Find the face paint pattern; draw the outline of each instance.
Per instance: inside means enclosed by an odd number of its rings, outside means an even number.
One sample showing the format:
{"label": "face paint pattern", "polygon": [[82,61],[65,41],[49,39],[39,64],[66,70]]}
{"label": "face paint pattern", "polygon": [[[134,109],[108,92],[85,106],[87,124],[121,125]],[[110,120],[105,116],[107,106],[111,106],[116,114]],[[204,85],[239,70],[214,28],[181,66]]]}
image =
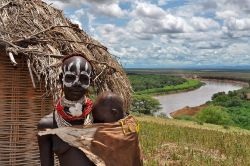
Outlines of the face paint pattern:
{"label": "face paint pattern", "polygon": [[[90,85],[90,79],[91,71],[88,72],[88,62],[85,62],[85,71],[81,71],[81,67],[80,69],[81,64],[80,60],[77,60],[75,63],[73,62],[68,65],[64,65],[63,70],[64,68],[63,75],[63,80],[62,78],[63,84],[67,87],[72,87],[72,86],[77,84],[81,86],[82,88],[87,89]],[[75,64],[76,72],[72,72],[71,69]]]}

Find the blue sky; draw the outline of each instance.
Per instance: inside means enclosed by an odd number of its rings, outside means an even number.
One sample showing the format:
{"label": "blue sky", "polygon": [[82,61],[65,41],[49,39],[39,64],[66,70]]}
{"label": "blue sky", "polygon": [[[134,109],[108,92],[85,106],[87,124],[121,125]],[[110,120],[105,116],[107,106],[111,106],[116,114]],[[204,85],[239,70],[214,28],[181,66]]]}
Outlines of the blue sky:
{"label": "blue sky", "polygon": [[106,46],[113,55],[117,56],[124,67],[133,67],[138,68],[142,67],[161,68],[212,66],[246,66],[250,65],[250,0],[142,0],[52,0],[45,0],[46,2],[51,3],[56,7],[64,10],[65,15],[75,23],[79,24],[83,30]]}

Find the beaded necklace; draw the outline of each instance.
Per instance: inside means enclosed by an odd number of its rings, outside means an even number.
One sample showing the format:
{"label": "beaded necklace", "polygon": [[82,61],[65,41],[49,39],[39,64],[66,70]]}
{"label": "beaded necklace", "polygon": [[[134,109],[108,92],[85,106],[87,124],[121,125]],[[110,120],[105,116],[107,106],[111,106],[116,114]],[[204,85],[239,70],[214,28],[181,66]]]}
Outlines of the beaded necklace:
{"label": "beaded necklace", "polygon": [[[91,124],[93,121],[92,115],[91,114],[93,103],[89,98],[85,98],[84,96],[84,100],[80,99],[80,100],[76,102],[72,102],[67,100],[66,101],[64,97],[60,99],[59,99],[56,105],[55,110],[55,119],[58,127],[73,126],[68,122],[72,121],[85,119],[84,120],[84,125],[89,124]],[[80,104],[79,101],[82,101]]]}

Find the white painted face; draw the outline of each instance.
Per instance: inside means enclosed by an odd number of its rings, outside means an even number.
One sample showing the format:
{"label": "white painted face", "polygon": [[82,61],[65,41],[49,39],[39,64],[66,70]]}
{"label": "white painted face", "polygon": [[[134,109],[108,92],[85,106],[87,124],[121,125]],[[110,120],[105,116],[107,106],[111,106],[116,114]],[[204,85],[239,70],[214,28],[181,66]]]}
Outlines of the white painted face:
{"label": "white painted face", "polygon": [[67,87],[71,87],[75,85],[79,85],[83,88],[86,89],[90,86],[90,82],[91,68],[89,65],[90,64],[86,61],[81,61],[80,57],[79,59],[78,57],[77,59],[73,61],[68,64],[64,64],[63,69],[63,77],[62,82],[63,80],[63,85]]}

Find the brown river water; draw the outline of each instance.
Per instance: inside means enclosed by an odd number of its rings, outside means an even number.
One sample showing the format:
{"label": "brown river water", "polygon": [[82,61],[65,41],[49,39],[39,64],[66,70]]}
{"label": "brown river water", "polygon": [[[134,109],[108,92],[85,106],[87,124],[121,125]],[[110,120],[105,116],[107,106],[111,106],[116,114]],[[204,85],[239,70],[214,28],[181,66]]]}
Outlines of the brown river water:
{"label": "brown river water", "polygon": [[167,114],[165,115],[169,116],[171,112],[174,112],[187,106],[192,107],[198,106],[203,104],[210,100],[214,93],[223,92],[229,93],[227,92],[240,89],[244,86],[244,83],[231,82],[225,81],[207,80],[203,80],[201,81],[206,83],[206,84],[198,89],[186,92],[176,93],[177,94],[172,94],[161,96],[155,96],[154,98],[158,99],[162,107],[161,112]]}

